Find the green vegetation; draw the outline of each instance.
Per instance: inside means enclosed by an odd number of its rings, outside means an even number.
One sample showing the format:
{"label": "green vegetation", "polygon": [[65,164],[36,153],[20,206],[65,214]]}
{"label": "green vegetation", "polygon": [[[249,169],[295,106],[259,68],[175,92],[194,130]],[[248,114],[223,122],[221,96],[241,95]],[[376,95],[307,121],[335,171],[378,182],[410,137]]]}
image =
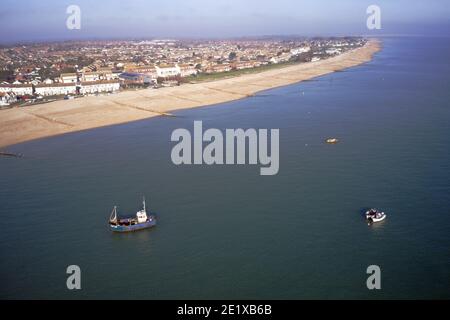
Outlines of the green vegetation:
{"label": "green vegetation", "polygon": [[284,68],[285,67],[299,64],[299,62],[293,61],[285,62],[277,64],[270,64],[248,69],[234,70],[226,72],[208,73],[203,73],[196,75],[191,76],[184,79],[184,82],[196,83],[201,82],[211,81],[229,78],[235,77],[246,74],[252,74],[259,73],[265,71],[276,69]]}
{"label": "green vegetation", "polygon": [[230,61],[236,59],[237,55],[235,52],[231,52],[229,55],[229,59]]}

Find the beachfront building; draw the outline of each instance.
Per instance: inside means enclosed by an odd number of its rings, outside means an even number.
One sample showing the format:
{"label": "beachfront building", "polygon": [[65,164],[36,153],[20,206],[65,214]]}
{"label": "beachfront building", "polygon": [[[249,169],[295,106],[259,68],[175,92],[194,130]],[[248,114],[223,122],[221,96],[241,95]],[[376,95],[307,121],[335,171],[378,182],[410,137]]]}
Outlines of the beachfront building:
{"label": "beachfront building", "polygon": [[181,75],[181,72],[179,67],[175,64],[163,64],[159,66],[155,66],[157,72],[157,76],[163,78],[175,77]]}
{"label": "beachfront building", "polygon": [[281,55],[274,57],[273,56],[270,60],[271,63],[275,64],[283,62],[285,62],[289,61],[292,56],[293,55],[289,52],[290,53],[282,53]]}
{"label": "beachfront building", "polygon": [[326,53],[330,55],[336,55],[341,53],[341,50],[338,48],[333,48],[325,50]]}
{"label": "beachfront building", "polygon": [[112,72],[111,68],[100,68],[96,71],[83,71],[81,77],[81,82],[87,82],[102,81],[104,80],[109,81],[114,79],[114,76]]}
{"label": "beachfront building", "polygon": [[124,85],[140,85],[154,83],[156,79],[153,79],[149,76],[145,74],[137,73],[132,73],[124,72],[119,75],[120,82]]}
{"label": "beachfront building", "polygon": [[81,82],[81,84],[79,87],[79,93],[82,94],[90,94],[106,92],[115,92],[120,90],[120,82],[116,80],[101,80],[103,81],[85,82]]}
{"label": "beachfront building", "polygon": [[13,84],[1,84],[0,87],[0,92],[5,93],[12,93],[17,96],[32,95],[33,91],[33,86],[30,84],[22,84],[17,83]]}
{"label": "beachfront building", "polygon": [[194,65],[188,64],[179,64],[178,67],[179,68],[181,77],[186,77],[197,74],[197,70]]}
{"label": "beachfront building", "polygon": [[152,79],[157,79],[158,75],[157,70],[154,65],[145,65],[141,66],[133,65],[128,65],[124,67],[124,71],[127,73],[131,73],[144,74],[151,78]]}
{"label": "beachfront building", "polygon": [[300,54],[309,52],[311,49],[311,47],[309,46],[303,46],[305,47],[301,47],[295,48],[290,51],[292,55],[298,55]]}
{"label": "beachfront building", "polygon": [[64,73],[60,75],[60,82],[67,84],[68,83],[77,83],[78,81],[78,77],[76,73]]}
{"label": "beachfront building", "polygon": [[97,71],[100,75],[100,79],[103,80],[109,81],[114,79],[114,75],[111,68],[107,67],[100,67],[102,68],[98,68]]}
{"label": "beachfront building", "polygon": [[252,68],[256,66],[254,62],[250,61],[240,61],[242,62],[237,62],[232,64],[232,67],[237,70],[248,69]]}
{"label": "beachfront building", "polygon": [[87,71],[82,73],[81,80],[83,82],[88,82],[99,81],[101,78],[101,74],[94,71]]}
{"label": "beachfront building", "polygon": [[208,73],[212,73],[227,72],[232,70],[232,66],[229,64],[216,64],[218,65],[213,65],[206,68],[205,72]]}
{"label": "beachfront building", "polygon": [[48,84],[42,83],[40,84],[39,84],[34,87],[34,91],[36,95],[45,96],[52,96],[61,95],[76,94],[77,92],[76,83],[58,83]]}

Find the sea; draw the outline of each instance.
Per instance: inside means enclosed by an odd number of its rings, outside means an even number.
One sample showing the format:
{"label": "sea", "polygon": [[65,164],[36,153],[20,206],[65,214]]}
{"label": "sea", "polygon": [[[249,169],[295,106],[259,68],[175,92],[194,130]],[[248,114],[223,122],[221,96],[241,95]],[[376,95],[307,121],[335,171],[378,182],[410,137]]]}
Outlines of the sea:
{"label": "sea", "polygon": [[[251,97],[218,105],[174,112],[177,117],[160,117],[42,139],[11,146],[6,150],[23,154],[22,158],[0,158],[0,298],[7,299],[438,299],[450,297],[450,39],[437,37],[382,37],[382,50],[368,63],[292,85],[263,91]],[[192,129],[194,120],[202,120],[204,128],[279,129],[280,162],[278,175],[261,176],[258,165],[176,165],[171,161],[171,133],[178,128]],[[142,196],[146,197],[148,210],[156,215],[158,223],[153,229],[119,235],[110,231],[107,223],[114,204],[122,216],[133,216],[141,207]],[[362,215],[372,206],[387,213],[384,222],[368,225]],[[80,289],[69,290],[67,268],[73,265],[80,267]],[[369,266],[379,266],[379,289],[368,289]],[[332,146],[323,141],[332,136],[340,141]]]}

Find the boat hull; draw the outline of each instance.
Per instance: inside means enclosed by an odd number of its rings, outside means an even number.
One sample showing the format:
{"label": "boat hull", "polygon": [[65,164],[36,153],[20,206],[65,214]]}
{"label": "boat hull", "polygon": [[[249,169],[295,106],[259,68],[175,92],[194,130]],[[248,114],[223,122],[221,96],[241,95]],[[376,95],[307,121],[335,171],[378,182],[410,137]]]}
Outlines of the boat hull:
{"label": "boat hull", "polygon": [[111,231],[116,232],[122,233],[127,232],[131,232],[150,228],[156,225],[156,221],[157,220],[153,219],[152,220],[141,223],[138,224],[125,226],[126,225],[110,225],[110,227]]}
{"label": "boat hull", "polygon": [[386,214],[383,213],[383,214],[377,217],[373,216],[366,216],[366,218],[370,223],[374,223],[382,221],[386,218]]}
{"label": "boat hull", "polygon": [[384,215],[380,216],[382,217],[376,218],[368,218],[371,219],[372,222],[378,222],[383,221],[386,217],[385,213]]}

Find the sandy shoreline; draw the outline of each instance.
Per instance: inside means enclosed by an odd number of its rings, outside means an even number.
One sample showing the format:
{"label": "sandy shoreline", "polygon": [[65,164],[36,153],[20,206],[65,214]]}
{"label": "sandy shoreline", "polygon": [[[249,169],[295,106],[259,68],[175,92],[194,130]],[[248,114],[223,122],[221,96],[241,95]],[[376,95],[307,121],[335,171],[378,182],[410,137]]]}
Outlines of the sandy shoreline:
{"label": "sandy shoreline", "polygon": [[93,97],[86,97],[73,100],[63,100],[29,107],[0,110],[0,148],[22,142],[55,135],[133,121],[161,115],[164,112],[210,105],[240,99],[264,90],[291,84],[351,67],[370,61],[374,53],[380,50],[381,46],[377,40],[370,40],[365,46],[326,60],[290,66],[237,77],[208,82],[192,84],[187,84],[177,87],[122,92],[114,95]]}

